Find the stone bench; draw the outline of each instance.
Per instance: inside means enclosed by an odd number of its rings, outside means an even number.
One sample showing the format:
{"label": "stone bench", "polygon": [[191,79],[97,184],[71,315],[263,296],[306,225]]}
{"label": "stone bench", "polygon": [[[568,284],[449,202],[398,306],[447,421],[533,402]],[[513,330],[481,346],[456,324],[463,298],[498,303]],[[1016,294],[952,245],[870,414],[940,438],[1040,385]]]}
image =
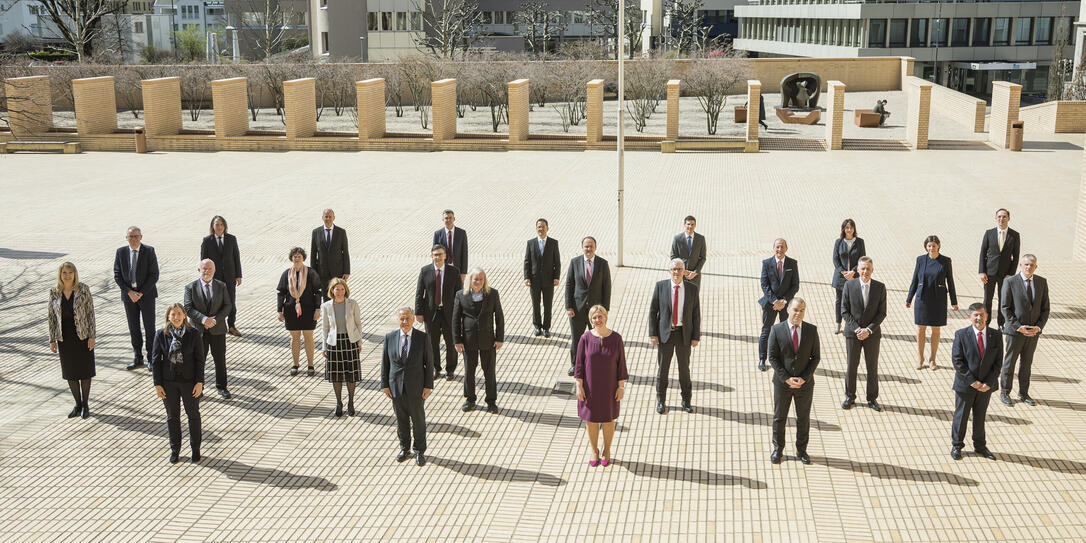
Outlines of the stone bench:
{"label": "stone bench", "polygon": [[673,153],[680,150],[699,150],[708,151],[730,149],[740,149],[746,152],[757,152],[757,141],[749,142],[744,140],[734,139],[689,139],[685,140],[666,140],[661,142],[661,153]]}
{"label": "stone bench", "polygon": [[816,109],[803,113],[796,113],[787,108],[777,108],[776,113],[778,117],[783,123],[791,124],[815,125],[820,119],[821,115],[821,111]]}
{"label": "stone bench", "polygon": [[8,141],[10,142],[0,143],[0,154],[14,153],[19,151],[34,152],[61,152],[65,154],[77,154],[82,152],[81,145],[79,142],[32,141]]}
{"label": "stone bench", "polygon": [[880,124],[881,115],[870,109],[858,109],[854,111],[854,122],[857,127],[878,127]]}

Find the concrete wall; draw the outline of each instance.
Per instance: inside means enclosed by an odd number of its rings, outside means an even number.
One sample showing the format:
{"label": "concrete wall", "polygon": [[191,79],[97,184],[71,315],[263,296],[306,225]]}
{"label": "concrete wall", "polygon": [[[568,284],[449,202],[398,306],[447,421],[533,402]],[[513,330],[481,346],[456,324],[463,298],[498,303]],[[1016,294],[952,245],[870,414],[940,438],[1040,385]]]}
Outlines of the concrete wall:
{"label": "concrete wall", "polygon": [[[985,117],[987,104],[984,100],[938,85],[932,85],[932,92],[931,107],[933,113],[971,128],[976,133],[985,133]],[[920,84],[928,81],[917,77],[909,76],[905,84]]]}

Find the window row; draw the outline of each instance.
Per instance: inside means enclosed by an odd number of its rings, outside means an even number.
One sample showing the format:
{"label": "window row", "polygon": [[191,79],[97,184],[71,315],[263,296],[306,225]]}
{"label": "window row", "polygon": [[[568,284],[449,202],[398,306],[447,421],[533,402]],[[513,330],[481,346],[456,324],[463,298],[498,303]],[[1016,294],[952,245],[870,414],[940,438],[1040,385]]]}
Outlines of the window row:
{"label": "window row", "polygon": [[931,47],[966,47],[1052,45],[1062,37],[1073,43],[1073,19],[1068,17],[1001,18],[956,18],[872,19],[867,21],[856,19],[800,19],[746,18],[741,21],[741,34],[743,38],[836,46],[880,48]]}
{"label": "window row", "polygon": [[423,31],[423,15],[421,11],[405,12],[394,12],[385,11],[381,12],[367,12],[367,27],[368,31]]}

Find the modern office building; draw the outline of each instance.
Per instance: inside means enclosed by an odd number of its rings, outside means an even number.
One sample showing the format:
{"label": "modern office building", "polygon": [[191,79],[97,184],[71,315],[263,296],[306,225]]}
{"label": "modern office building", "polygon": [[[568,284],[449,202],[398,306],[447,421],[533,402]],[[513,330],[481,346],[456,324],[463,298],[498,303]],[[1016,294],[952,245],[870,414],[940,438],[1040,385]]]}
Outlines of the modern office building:
{"label": "modern office building", "polygon": [[1023,95],[1043,95],[1046,90],[1050,68],[1055,58],[1070,59],[1075,53],[1073,22],[1080,12],[1080,3],[1071,1],[925,2],[914,0],[891,1],[867,0],[751,0],[735,9],[740,21],[739,37],[733,46],[757,56],[828,57],[908,56],[915,58],[916,75],[976,96],[989,96],[992,81],[1003,80],[1023,84]]}

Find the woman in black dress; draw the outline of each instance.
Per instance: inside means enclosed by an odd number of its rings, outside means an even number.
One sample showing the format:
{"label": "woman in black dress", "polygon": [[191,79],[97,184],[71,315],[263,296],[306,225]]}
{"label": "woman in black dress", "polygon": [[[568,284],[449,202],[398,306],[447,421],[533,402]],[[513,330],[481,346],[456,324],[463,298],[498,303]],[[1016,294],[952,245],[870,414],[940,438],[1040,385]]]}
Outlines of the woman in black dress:
{"label": "woman in black dress", "polygon": [[162,399],[167,413],[167,424],[171,448],[170,463],[178,462],[181,443],[180,408],[183,403],[188,421],[189,435],[193,463],[200,461],[200,447],[202,440],[202,426],[199,408],[199,399],[202,394],[204,381],[205,357],[201,332],[189,324],[183,304],[174,303],[166,311],[164,327],[156,332],[151,360],[151,369],[157,397]]}
{"label": "woman in black dress", "polygon": [[283,272],[278,287],[278,295],[277,308],[279,321],[284,323],[291,336],[291,349],[293,360],[290,375],[298,375],[301,342],[304,337],[308,365],[307,376],[315,375],[314,360],[315,349],[313,333],[320,315],[320,307],[322,302],[320,277],[313,269],[304,265],[306,254],[305,250],[296,246],[288,253],[293,265]]}
{"label": "woman in black dress", "polygon": [[70,262],[65,262],[59,267],[56,287],[50,291],[48,318],[51,351],[60,355],[62,377],[67,380],[76,404],[68,418],[79,416],[85,419],[89,417],[88,399],[92,379],[95,375],[94,352],[96,329],[92,298],[88,287],[79,281],[76,267]]}
{"label": "woman in black dress", "polygon": [[857,236],[856,225],[852,219],[848,218],[842,223],[840,236],[835,242],[833,252],[833,262],[835,269],[831,284],[836,291],[835,314],[837,327],[835,333],[840,334],[842,330],[842,317],[841,308],[842,292],[846,282],[856,277],[856,269],[860,257],[867,255],[864,240]]}
{"label": "woman in black dress", "polygon": [[947,294],[954,311],[958,310],[955,285],[953,280],[951,259],[939,253],[941,243],[937,236],[931,235],[925,239],[924,244],[927,254],[917,257],[913,276],[907,297],[906,307],[911,307],[915,297],[914,320],[918,328],[917,336],[919,361],[916,370],[924,369],[924,349],[927,327],[932,327],[929,365],[932,370],[937,369],[936,355],[940,338],[941,327],[947,324]]}

